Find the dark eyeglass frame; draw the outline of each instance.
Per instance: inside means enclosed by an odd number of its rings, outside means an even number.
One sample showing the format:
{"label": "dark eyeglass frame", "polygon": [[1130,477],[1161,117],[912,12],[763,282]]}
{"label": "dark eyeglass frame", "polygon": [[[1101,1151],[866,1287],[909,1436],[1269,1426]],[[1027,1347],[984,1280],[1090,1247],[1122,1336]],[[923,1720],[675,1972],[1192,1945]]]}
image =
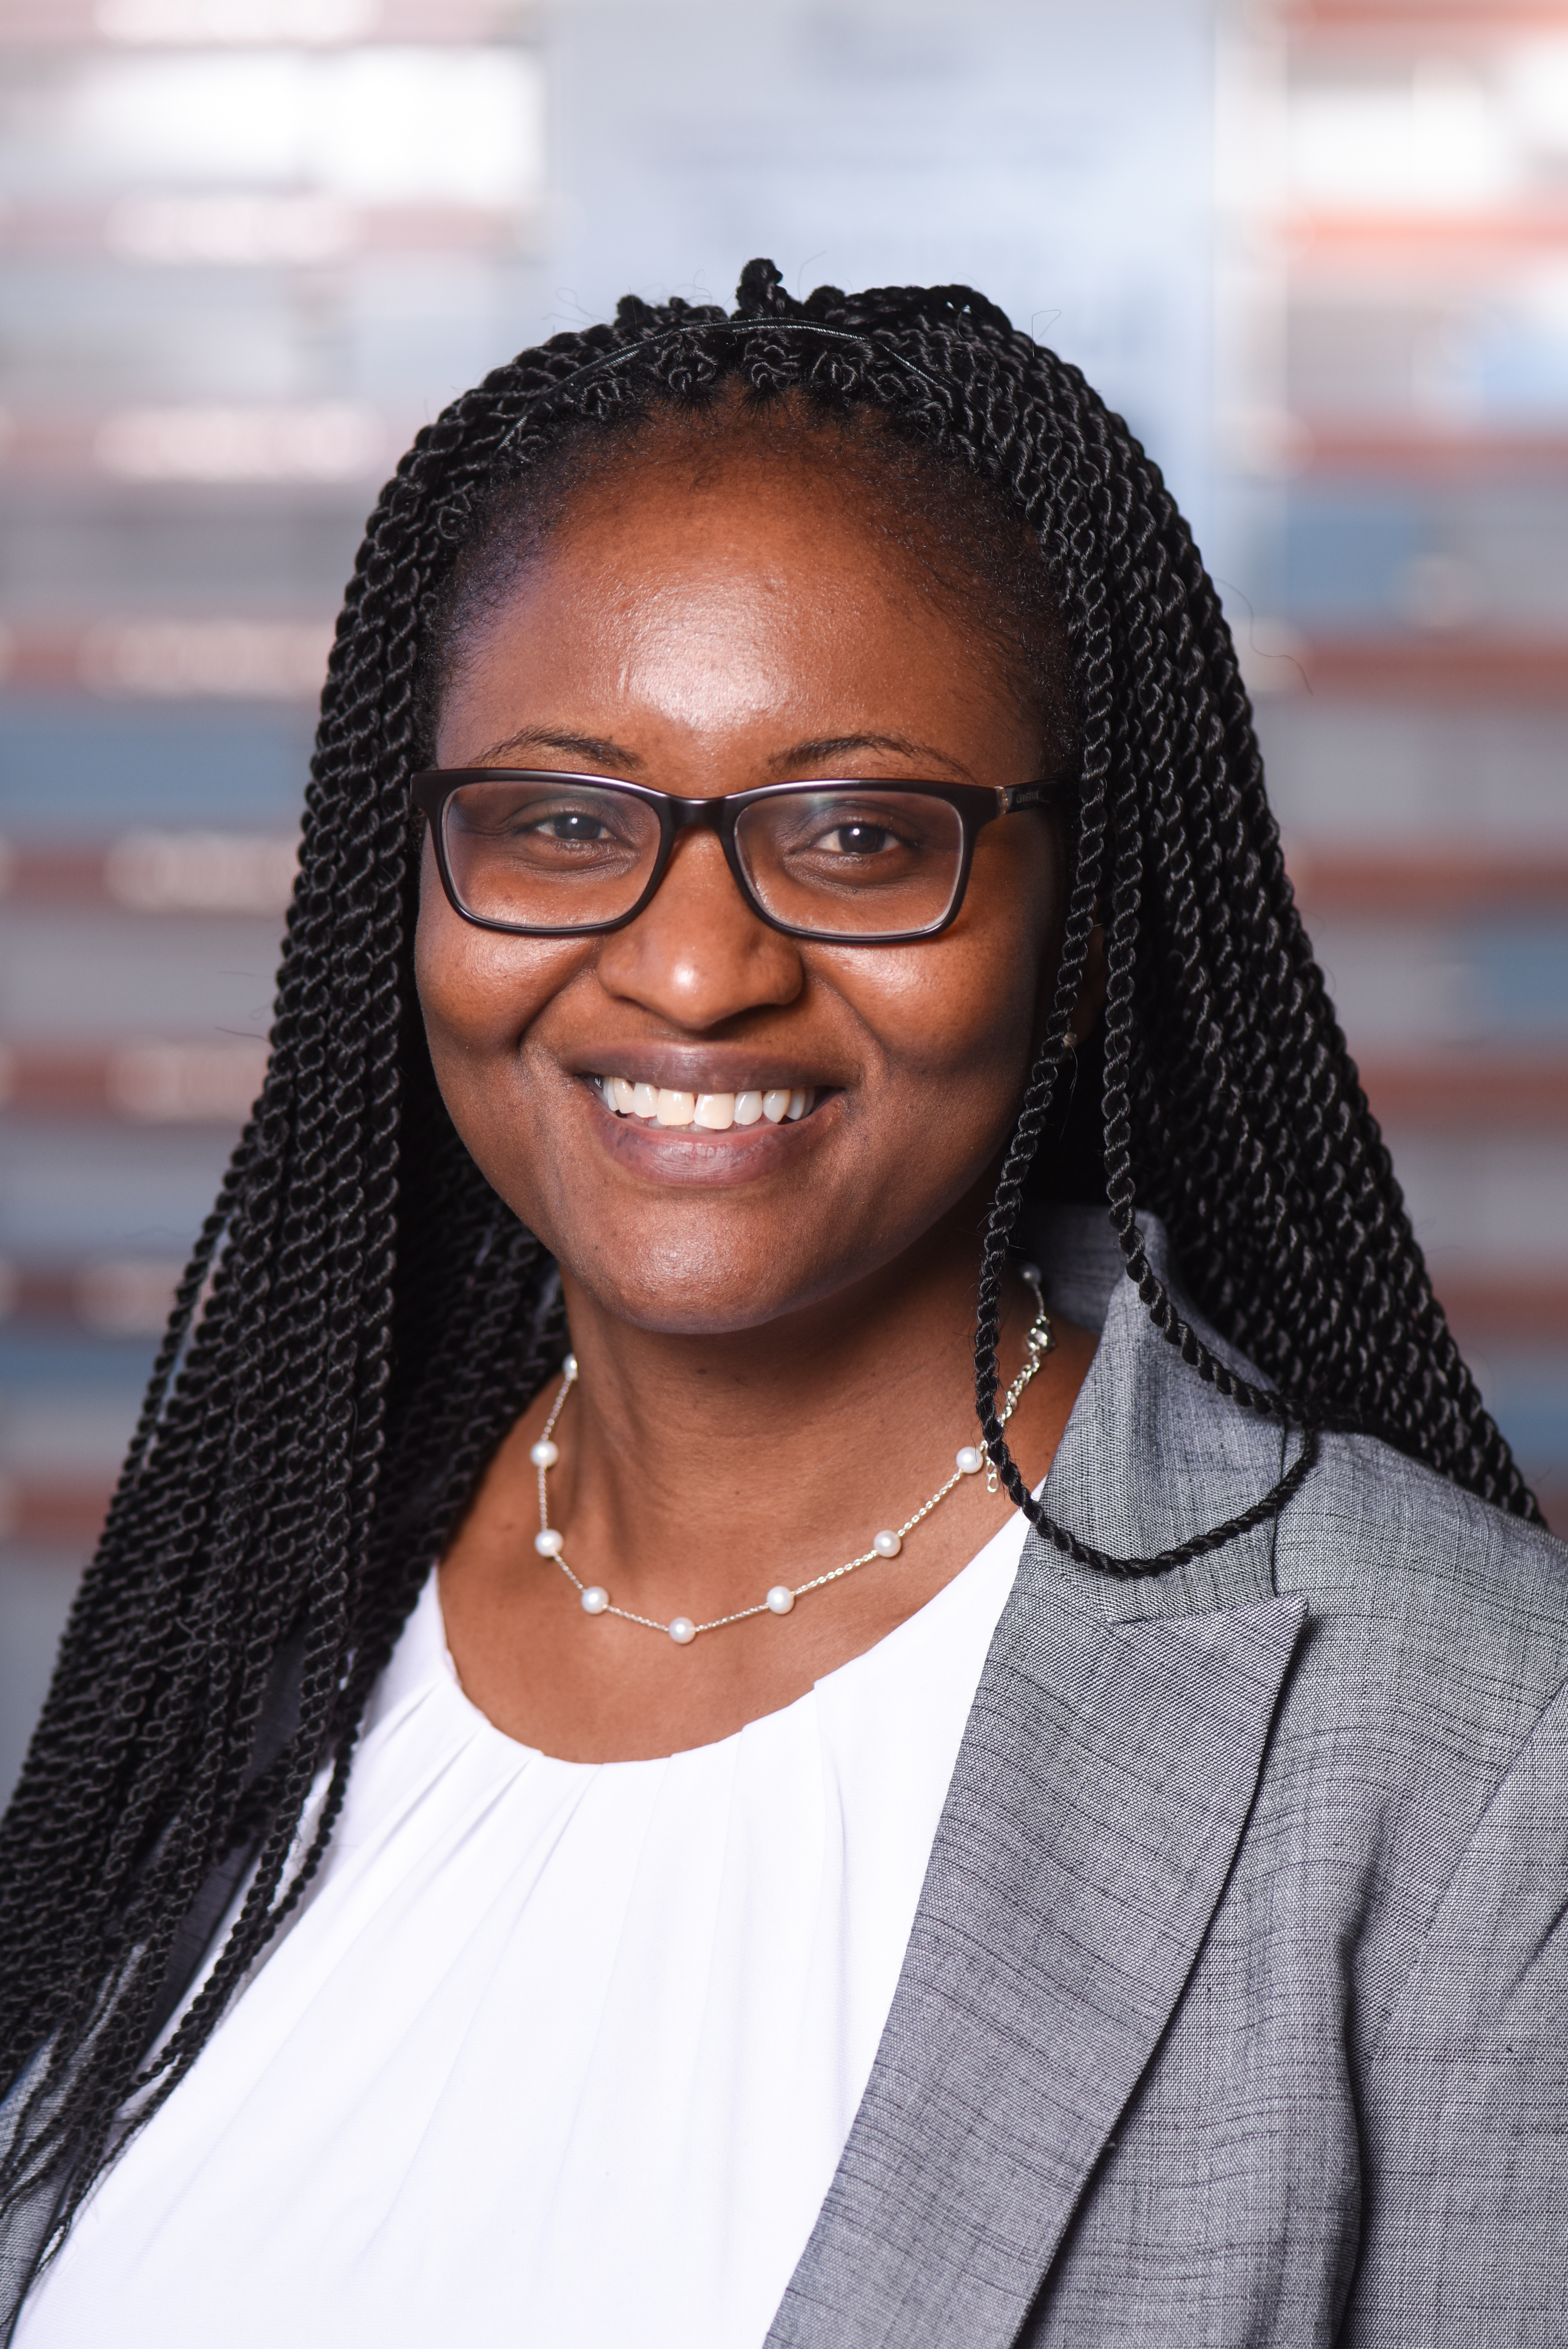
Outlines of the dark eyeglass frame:
{"label": "dark eyeglass frame", "polygon": [[[677,839],[684,830],[707,830],[717,833],[733,880],[749,908],[765,925],[784,935],[834,946],[896,945],[938,937],[956,919],[964,901],[978,833],[985,825],[1009,812],[1054,804],[1068,786],[1064,778],[1051,778],[1019,786],[947,783],[913,779],[830,777],[774,784],[705,798],[685,798],[618,778],[551,770],[479,767],[427,770],[412,777],[411,799],[428,820],[445,895],[459,916],[477,926],[511,935],[542,937],[574,937],[605,934],[627,926],[646,909],[664,878]],[[941,918],[919,929],[886,933],[832,933],[792,924],[770,913],[758,900],[742,867],[735,838],[738,819],[752,804],[834,789],[852,790],[858,793],[917,793],[947,802],[961,818],[961,845],[958,876],[950,902]],[[610,920],[554,926],[501,921],[475,914],[462,902],[449,864],[444,823],[446,806],[456,790],[481,782],[527,782],[607,789],[649,806],[658,816],[661,836],[647,884],[633,906]]]}

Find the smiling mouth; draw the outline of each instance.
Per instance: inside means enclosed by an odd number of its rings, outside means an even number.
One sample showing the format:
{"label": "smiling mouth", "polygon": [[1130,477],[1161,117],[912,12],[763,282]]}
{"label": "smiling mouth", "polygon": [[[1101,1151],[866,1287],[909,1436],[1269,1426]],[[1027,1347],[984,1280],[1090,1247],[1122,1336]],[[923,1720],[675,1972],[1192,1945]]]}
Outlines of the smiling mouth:
{"label": "smiling mouth", "polygon": [[816,1088],[776,1088],[733,1092],[697,1093],[661,1088],[617,1077],[595,1076],[591,1081],[607,1108],[617,1116],[667,1129],[691,1128],[717,1133],[766,1123],[775,1124],[801,1120],[814,1110],[818,1097]]}

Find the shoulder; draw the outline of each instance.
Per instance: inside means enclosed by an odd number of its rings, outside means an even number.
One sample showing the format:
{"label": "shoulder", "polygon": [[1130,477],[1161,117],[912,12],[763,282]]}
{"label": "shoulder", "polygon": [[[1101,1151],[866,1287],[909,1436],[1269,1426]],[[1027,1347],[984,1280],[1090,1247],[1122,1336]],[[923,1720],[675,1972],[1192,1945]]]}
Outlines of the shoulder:
{"label": "shoulder", "polygon": [[[1208,1614],[1292,1599],[1305,1611],[1292,1715],[1311,1705],[1368,1722],[1381,1706],[1390,1737],[1428,1742],[1443,1708],[1494,1724],[1505,1739],[1568,1682],[1568,1548],[1543,1528],[1510,1516],[1376,1438],[1335,1433],[1322,1437],[1315,1464],[1279,1516],[1168,1572],[1117,1580],[1057,1572],[1089,1613],[1115,1622]],[[1155,1328],[1129,1281],[1114,1274],[1114,1239],[1090,1223],[1071,1225],[1070,1281],[1052,1261],[1053,1294],[1100,1322],[1102,1339],[1046,1485],[1052,1516],[1088,1545],[1121,1559],[1151,1558],[1248,1511],[1278,1480],[1301,1437],[1220,1394]],[[1191,1308],[1169,1277],[1180,1307],[1213,1353],[1257,1384],[1260,1377]],[[1164,1234],[1147,1218],[1150,1259],[1167,1276]]]}
{"label": "shoulder", "polygon": [[1275,1561],[1279,1597],[1305,1603],[1305,1623],[1259,1791],[1245,1874],[1254,1885],[1253,1918],[1280,1906],[1282,1865],[1296,1887],[1298,1938],[1332,1946],[1345,1971],[1348,2039],[1361,2075],[1363,2145],[1390,2201],[1374,2252],[1399,2200],[1428,2225],[1429,2149],[1455,2127],[1455,2083],[1464,2083],[1466,2158],[1495,2210],[1528,2178],[1557,2193],[1568,2148],[1563,2122],[1568,1972],[1568,1548],[1544,1529],[1512,1518],[1375,1441],[1336,1437],[1280,1524]]}
{"label": "shoulder", "polygon": [[[1511,1517],[1374,1440],[1334,1436],[1277,1526],[1273,1578],[1280,1600],[1304,1604],[1304,1621],[1260,1792],[1262,1816],[1331,1893],[1325,1901],[1360,1952],[1366,2027],[1390,2019],[1420,1951],[1443,1951],[1470,1985],[1491,1981],[1498,1964],[1532,1966],[1568,1903],[1568,1549],[1544,1529]],[[1564,1986],[1562,1946],[1536,1982],[1558,2016]]]}
{"label": "shoulder", "polygon": [[1509,1692],[1533,1687],[1543,1699],[1568,1679],[1568,1547],[1543,1527],[1511,1516],[1373,1438],[1333,1434],[1323,1439],[1319,1462],[1278,1521],[1273,1582],[1280,1594],[1299,1593],[1318,1620],[1376,1623],[1390,1641],[1416,1654],[1449,1654],[1456,1672],[1492,1681],[1501,1671]]}

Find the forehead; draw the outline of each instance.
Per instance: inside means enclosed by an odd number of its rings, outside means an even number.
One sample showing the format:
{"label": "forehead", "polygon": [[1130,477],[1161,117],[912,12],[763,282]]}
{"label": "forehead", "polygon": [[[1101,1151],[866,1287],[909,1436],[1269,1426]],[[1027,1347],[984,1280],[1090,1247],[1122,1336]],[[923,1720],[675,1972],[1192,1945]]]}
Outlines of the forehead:
{"label": "forehead", "polygon": [[459,703],[466,739],[503,740],[524,717],[504,723],[501,702],[572,698],[621,706],[649,695],[668,709],[793,708],[795,732],[902,731],[889,712],[918,702],[935,724],[969,730],[1002,710],[1032,739],[1036,760],[1059,750],[1069,700],[1060,628],[1037,543],[1001,499],[959,462],[889,430],[877,411],[815,412],[788,399],[761,403],[733,393],[707,409],[659,409],[628,422],[575,429],[492,507],[488,523],[458,564],[429,669],[439,758],[450,760]]}
{"label": "forehead", "polygon": [[765,565],[797,560],[929,595],[949,594],[961,616],[972,613],[980,598],[978,567],[951,544],[919,483],[888,472],[886,459],[828,431],[782,434],[737,425],[720,435],[656,426],[620,450],[612,441],[570,483],[524,554],[524,568],[556,554],[576,562],[635,562],[646,552],[689,564]]}
{"label": "forehead", "polygon": [[853,624],[862,632],[890,624],[969,636],[975,632],[976,595],[956,592],[938,566],[912,550],[908,523],[896,528],[855,485],[836,481],[824,467],[784,464],[764,453],[736,452],[728,461],[689,468],[651,467],[587,483],[558,525],[518,573],[516,607],[563,598],[591,598],[605,617],[633,627],[655,626],[678,610],[689,624],[699,606],[727,614],[731,625],[812,636]]}
{"label": "forehead", "polygon": [[891,734],[953,744],[1017,724],[1016,701],[967,600],[932,584],[896,533],[820,467],[790,467],[743,449],[722,461],[629,468],[588,481],[463,646],[441,709],[440,758],[451,761],[460,733],[466,755],[545,717],[572,730],[626,741],[628,726],[691,738],[787,735],[791,740]]}
{"label": "forehead", "polygon": [[669,415],[578,436],[514,492],[460,569],[448,645],[460,659],[496,630],[565,596],[592,600],[599,623],[644,624],[698,586],[779,617],[794,599],[797,622],[809,623],[813,598],[841,623],[847,603],[865,624],[874,613],[961,640],[971,654],[990,647],[1008,669],[1017,669],[1035,554],[1026,533],[960,468],[892,440],[876,419],[810,418],[779,407],[756,412],[730,402],[716,414]]}

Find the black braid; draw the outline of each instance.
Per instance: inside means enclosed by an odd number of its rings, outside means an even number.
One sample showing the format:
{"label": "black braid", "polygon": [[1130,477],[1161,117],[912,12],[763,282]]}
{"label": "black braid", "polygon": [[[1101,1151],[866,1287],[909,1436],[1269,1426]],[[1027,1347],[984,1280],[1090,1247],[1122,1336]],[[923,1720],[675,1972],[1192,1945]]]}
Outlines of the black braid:
{"label": "black braid", "polygon": [[[1156,469],[1080,377],[964,286],[786,295],[769,264],[744,273],[737,309],[624,302],[615,324],[560,336],[496,371],[421,432],[371,515],[329,660],[265,1083],[182,1288],[138,1431],[0,1840],[0,2085],[29,2071],[26,2110],[0,2166],[0,2210],[55,2166],[67,2172],[64,2220],[99,2168],[133,2089],[145,2113],[179,2081],[327,1847],[366,1699],[482,1466],[557,1358],[564,1335],[553,1265],[486,1185],[458,1141],[433,1083],[414,1001],[410,945],[418,846],[406,780],[427,758],[431,635],[458,556],[497,495],[573,435],[666,405],[695,413],[720,386],[765,405],[788,393],[827,418],[877,409],[897,438],[969,471],[1038,542],[1070,657],[1080,778],[1065,945],[1051,1010],[985,1235],[975,1364],[981,1425],[1008,1491],[1071,1555],[1113,1573],[1164,1571],[1275,1514],[1309,1472],[1319,1423],[1362,1425],[1521,1517],[1539,1513],[1452,1342],[1293,903],[1230,637],[1210,585]],[[1246,1512],[1150,1560],[1106,1559],[1048,1522],[1023,1490],[995,1420],[997,1315],[1006,1251],[1057,1096],[1091,931],[1107,932],[1103,1104],[1106,1191],[1128,1272],[1158,1328],[1220,1392],[1302,1429],[1293,1466]],[[177,1928],[216,1865],[260,1835],[248,1895],[204,1990],[146,2072],[147,2040]],[[1204,1346],[1147,1262],[1134,1205],[1162,1215],[1198,1302],[1269,1383],[1244,1380]],[[267,1696],[285,1656],[298,1659],[298,1724],[256,1785],[246,1783]],[[331,1783],[303,1861],[289,1861],[312,1787],[328,1765]]]}

